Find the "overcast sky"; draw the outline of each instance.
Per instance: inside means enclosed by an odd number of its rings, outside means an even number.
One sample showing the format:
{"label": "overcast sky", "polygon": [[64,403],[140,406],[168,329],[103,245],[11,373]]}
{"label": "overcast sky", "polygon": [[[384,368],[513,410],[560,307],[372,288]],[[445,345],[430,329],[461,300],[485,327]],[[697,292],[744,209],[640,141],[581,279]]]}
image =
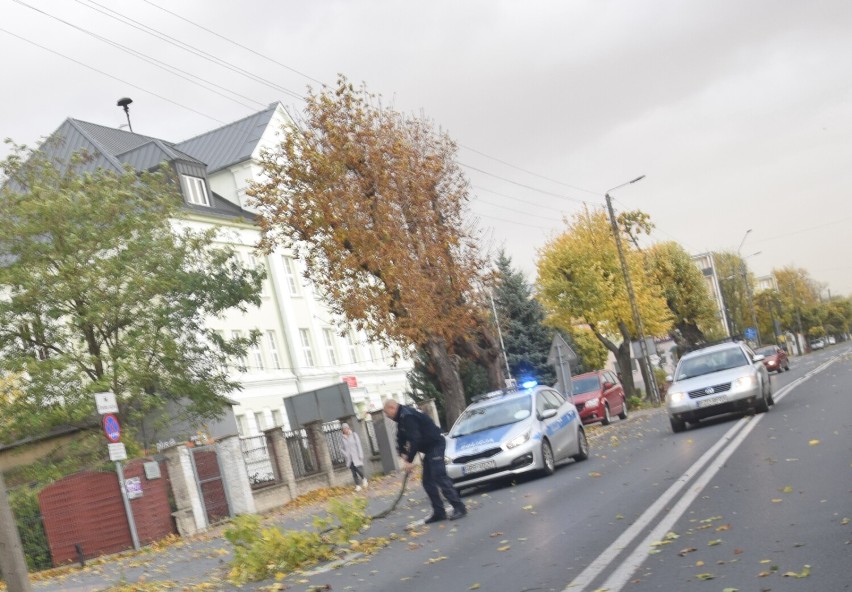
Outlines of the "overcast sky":
{"label": "overcast sky", "polygon": [[[0,52],[5,57],[0,109],[0,136],[32,145],[70,117],[116,127],[126,122],[116,99],[132,97],[131,119],[136,132],[177,142],[238,119],[279,100],[298,112],[307,84],[333,83],[338,72],[382,95],[399,110],[425,115],[460,142],[459,156],[475,189],[472,206],[489,248],[504,246],[516,265],[533,279],[537,249],[564,227],[563,218],[587,204],[599,208],[606,190],[645,173],[645,180],[614,192],[616,209],[644,209],[657,225],[653,241],[676,240],[692,253],[736,249],[750,228],[741,252],[756,275],[787,265],[805,268],[833,294],[852,295],[852,4],[849,0],[564,1],[302,1],[30,0],[0,0]],[[184,72],[176,74],[129,54],[109,41]]]}

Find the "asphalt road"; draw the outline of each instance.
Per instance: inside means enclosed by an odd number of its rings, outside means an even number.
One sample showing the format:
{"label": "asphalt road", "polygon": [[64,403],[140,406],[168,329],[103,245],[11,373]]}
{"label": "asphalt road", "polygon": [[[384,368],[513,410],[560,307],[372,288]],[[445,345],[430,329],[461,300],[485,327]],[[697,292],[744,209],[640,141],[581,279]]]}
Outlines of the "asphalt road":
{"label": "asphalt road", "polygon": [[[241,590],[444,592],[475,590],[498,592],[709,591],[806,591],[839,592],[852,589],[845,565],[851,559],[852,473],[852,347],[843,344],[791,361],[791,371],[771,377],[777,404],[769,413],[752,417],[733,415],[701,422],[701,426],[673,435],[662,409],[637,411],[626,420],[588,429],[593,456],[585,462],[565,462],[552,476],[484,487],[465,492],[470,514],[462,520],[406,530],[406,526],[431,513],[419,483],[407,492],[399,508],[386,519],[375,521],[364,536],[391,538],[391,543],[376,554],[286,577],[247,585]],[[163,583],[157,590],[237,590],[225,580],[231,552],[219,529],[199,538],[158,550],[148,550],[34,582],[34,589],[91,592],[133,582]],[[369,513],[385,509],[400,483],[394,476],[370,483]],[[321,511],[319,506],[267,518],[285,528],[311,528],[311,514]]]}
{"label": "asphalt road", "polygon": [[852,589],[844,563],[850,561],[850,455],[852,412],[852,358],[837,358],[851,349],[843,345],[793,360],[791,371],[771,378],[778,401],[770,413],[757,417],[725,416],[679,434],[671,433],[665,415],[656,409],[593,431],[593,456],[587,462],[563,464],[553,476],[475,490],[464,496],[471,510],[468,518],[405,532],[405,523],[429,514],[423,496],[409,498],[406,510],[373,528],[400,536],[390,546],[364,561],[285,580],[296,592],[321,586],[350,591],[572,591],[725,590],[816,590],[837,592]]}

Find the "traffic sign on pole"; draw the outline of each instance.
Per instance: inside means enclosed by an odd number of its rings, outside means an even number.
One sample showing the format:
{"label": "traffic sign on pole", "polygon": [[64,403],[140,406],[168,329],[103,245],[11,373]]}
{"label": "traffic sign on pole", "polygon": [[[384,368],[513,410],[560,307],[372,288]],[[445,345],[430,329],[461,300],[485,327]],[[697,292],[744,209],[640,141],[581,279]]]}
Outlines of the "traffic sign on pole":
{"label": "traffic sign on pole", "polygon": [[113,443],[116,443],[120,441],[121,433],[121,428],[117,417],[113,414],[108,414],[103,417],[103,425],[104,431],[108,440]]}

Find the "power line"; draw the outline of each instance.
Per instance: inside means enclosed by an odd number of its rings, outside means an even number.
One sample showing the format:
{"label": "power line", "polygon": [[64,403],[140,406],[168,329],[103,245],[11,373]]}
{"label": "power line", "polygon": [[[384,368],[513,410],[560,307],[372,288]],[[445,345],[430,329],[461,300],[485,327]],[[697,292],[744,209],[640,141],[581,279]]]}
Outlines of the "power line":
{"label": "power line", "polygon": [[457,160],[458,164],[468,169],[476,171],[512,184],[544,194],[588,205],[593,205],[584,200],[565,195],[544,190],[506,178],[467,164]]}
{"label": "power line", "polygon": [[226,122],[161,95],[135,84],[119,78],[73,58],[5,29],[0,28],[0,32],[4,33],[68,60],[100,74],[165,101],[219,123],[224,125]]}
{"label": "power line", "polygon": [[465,149],[505,165],[536,177],[567,187],[594,195],[599,197],[601,192],[586,189],[560,181],[512,164],[508,162],[480,151],[469,146],[459,143],[458,145]]}
{"label": "power line", "polygon": [[88,0],[92,7],[81,0],[74,1],[87,8],[159,39],[181,49],[261,84],[300,100],[305,97],[295,92],[248,71],[236,65],[219,58],[207,52],[157,30],[98,3],[93,0]]}
{"label": "power line", "polygon": [[230,89],[212,82],[198,82],[202,79],[198,76],[149,56],[70,22],[26,3],[21,0],[12,0],[12,1],[92,37],[149,63],[161,69],[201,87],[208,91],[223,97],[249,109],[255,109],[255,107],[248,105],[210,87],[222,89],[242,98],[253,102],[263,108],[265,104],[250,97],[237,93]]}
{"label": "power line", "polygon": [[475,189],[517,201],[537,207],[551,210],[563,214],[564,210],[536,203],[517,197],[502,193],[476,185],[470,185]]}
{"label": "power line", "polygon": [[251,48],[237,42],[219,33],[201,25],[190,19],[188,19],[159,5],[149,0],[141,0],[150,5],[213,35],[247,51],[255,55],[265,59],[303,77],[322,85],[323,82],[292,67],[278,61]]}

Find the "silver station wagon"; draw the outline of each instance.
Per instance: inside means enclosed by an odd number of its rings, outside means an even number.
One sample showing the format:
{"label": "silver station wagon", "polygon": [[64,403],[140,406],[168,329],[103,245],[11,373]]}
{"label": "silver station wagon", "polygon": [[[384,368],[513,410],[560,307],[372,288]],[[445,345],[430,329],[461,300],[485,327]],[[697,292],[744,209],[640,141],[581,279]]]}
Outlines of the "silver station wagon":
{"label": "silver station wagon", "polygon": [[764,413],[773,403],[769,375],[762,361],[765,356],[756,354],[742,343],[724,343],[688,353],[679,361],[666,397],[666,406],[673,432],[685,430],[686,422],[695,423],[704,418],[730,412],[747,411]]}
{"label": "silver station wagon", "polygon": [[569,458],[579,461],[588,459],[589,449],[585,433],[576,408],[559,393],[550,387],[525,384],[523,388],[498,391],[477,397],[457,420],[448,434],[445,461],[448,474],[458,489],[487,481],[538,470],[547,475],[554,473],[556,462]]}

